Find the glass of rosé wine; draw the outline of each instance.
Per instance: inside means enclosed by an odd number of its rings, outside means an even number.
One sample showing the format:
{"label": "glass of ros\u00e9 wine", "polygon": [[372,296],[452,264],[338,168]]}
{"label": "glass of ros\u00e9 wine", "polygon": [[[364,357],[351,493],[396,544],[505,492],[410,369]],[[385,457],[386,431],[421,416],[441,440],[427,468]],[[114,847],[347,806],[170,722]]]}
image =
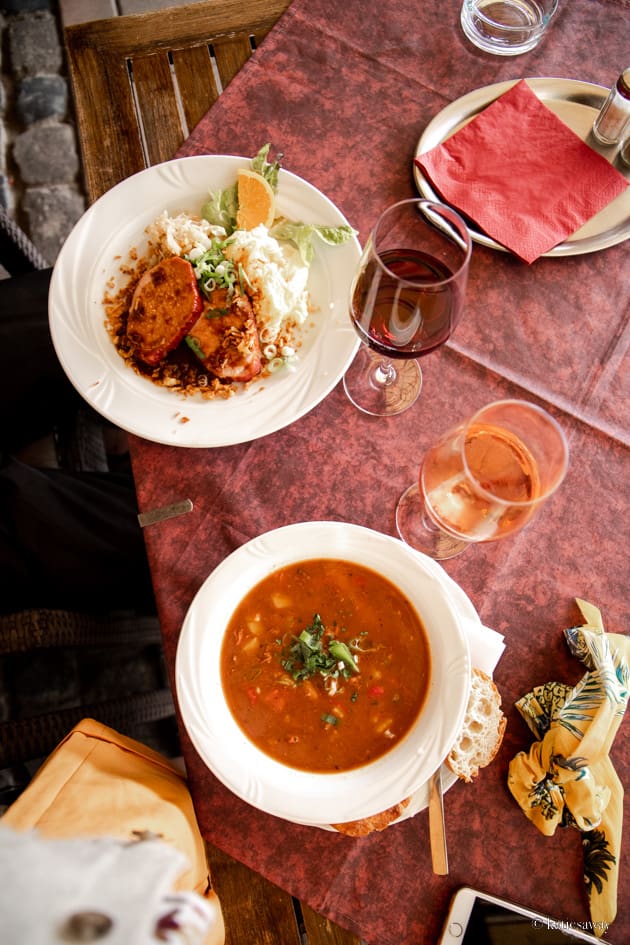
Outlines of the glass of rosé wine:
{"label": "glass of ros\u00e9 wine", "polygon": [[440,203],[412,197],[392,205],[381,214],[365,245],[351,288],[350,316],[362,343],[354,360],[344,375],[344,387],[351,402],[363,412],[377,416],[390,416],[404,411],[414,403],[422,389],[422,373],[417,359],[439,347],[450,337],[462,314],[472,245],[471,237],[462,218],[454,211]]}
{"label": "glass of ros\u00e9 wine", "polygon": [[409,545],[436,559],[452,558],[474,543],[495,541],[508,536],[522,528],[562,482],[567,471],[569,451],[565,436],[560,426],[544,409],[525,401],[503,400],[484,406],[469,419],[444,434],[426,453],[418,480],[404,492],[397,505],[396,520],[399,535]]}

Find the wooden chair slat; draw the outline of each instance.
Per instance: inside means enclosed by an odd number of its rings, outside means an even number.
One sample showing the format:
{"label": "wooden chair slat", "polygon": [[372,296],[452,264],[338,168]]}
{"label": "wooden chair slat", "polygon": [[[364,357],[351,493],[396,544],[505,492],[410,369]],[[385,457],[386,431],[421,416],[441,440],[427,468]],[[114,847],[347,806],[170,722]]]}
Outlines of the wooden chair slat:
{"label": "wooden chair slat", "polygon": [[[96,49],[85,48],[78,57],[69,59],[69,74],[74,87],[74,101],[79,144],[82,155],[86,189],[92,201],[116,183],[145,167],[146,163],[126,61],[114,62]],[[102,105],[115,101],[115,109]]]}
{"label": "wooden chair slat", "polygon": [[258,46],[263,40],[267,34],[274,24],[270,23],[266,24],[259,28],[253,29],[250,35],[253,36],[255,46]]}
{"label": "wooden chair slat", "polygon": [[213,44],[214,52],[218,70],[224,90],[252,54],[252,47],[248,36],[236,36],[217,39]]}
{"label": "wooden chair slat", "polygon": [[217,86],[208,45],[204,45],[184,50],[174,50],[172,54],[174,68],[182,106],[189,134],[220,95],[220,90]]}
{"label": "wooden chair slat", "polygon": [[148,163],[152,165],[171,159],[187,135],[182,123],[173,78],[167,53],[162,51],[148,56],[135,56],[132,61],[132,71],[136,97],[147,150]]}
{"label": "wooden chair slat", "polygon": [[66,44],[75,48],[94,46],[96,41],[110,51],[127,56],[163,48],[170,49],[180,48],[231,35],[265,35],[290,4],[291,0],[236,0],[204,0],[187,6],[177,6],[155,11],[81,23],[65,28]]}

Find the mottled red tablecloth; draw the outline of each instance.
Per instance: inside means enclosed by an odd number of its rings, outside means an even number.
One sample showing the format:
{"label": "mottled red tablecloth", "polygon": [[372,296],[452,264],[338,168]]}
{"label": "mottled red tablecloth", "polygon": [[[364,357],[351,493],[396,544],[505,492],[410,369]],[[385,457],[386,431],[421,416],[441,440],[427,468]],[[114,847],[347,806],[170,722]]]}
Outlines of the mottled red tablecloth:
{"label": "mottled red tablecloth", "polygon": [[[396,419],[373,419],[352,408],[340,385],[311,413],[282,431],[252,443],[219,449],[184,450],[133,439],[132,452],[140,507],[143,511],[189,496],[194,512],[145,529],[169,668],[173,672],[179,630],[193,595],[214,566],[248,538],[288,522],[327,519],[355,522],[394,535],[394,508],[399,493],[414,477],[424,451],[438,433],[483,403],[508,395],[542,402],[561,422],[570,439],[571,467],[564,485],[523,534],[500,543],[475,548],[444,566],[472,598],[484,622],[505,634],[508,647],[495,674],[508,716],[508,729],[498,760],[471,785],[456,784],[445,797],[451,873],[444,879],[431,874],[426,813],[361,841],[295,825],[260,813],[232,796],[204,767],[182,729],[185,758],[202,832],[216,844],[374,945],[429,945],[436,942],[451,893],[462,884],[472,884],[572,922],[589,920],[582,880],[581,835],[568,828],[547,839],[528,823],[505,787],[508,761],[532,739],[512,704],[533,685],[553,679],[575,683],[584,668],[569,656],[561,630],[581,620],[572,599],[577,595],[600,606],[609,631],[628,631],[628,318],[630,297],[628,243],[595,254],[540,260],[529,267],[506,254],[474,246],[465,316],[447,347],[423,360],[424,391],[414,407]],[[423,128],[445,105],[469,91],[494,82],[528,76],[557,76],[610,85],[627,64],[630,9],[626,0],[571,0],[562,4],[540,48],[515,59],[488,56],[469,45],[459,27],[459,2],[401,4],[392,0],[297,0],[181,149],[181,155],[216,153],[254,154],[266,140],[285,153],[283,165],[316,185],[338,205],[364,239],[383,206],[413,193],[412,157]],[[626,843],[620,870],[619,913],[607,939],[617,945],[630,942],[630,851]],[[612,753],[622,781],[629,782],[630,721],[623,722]]]}

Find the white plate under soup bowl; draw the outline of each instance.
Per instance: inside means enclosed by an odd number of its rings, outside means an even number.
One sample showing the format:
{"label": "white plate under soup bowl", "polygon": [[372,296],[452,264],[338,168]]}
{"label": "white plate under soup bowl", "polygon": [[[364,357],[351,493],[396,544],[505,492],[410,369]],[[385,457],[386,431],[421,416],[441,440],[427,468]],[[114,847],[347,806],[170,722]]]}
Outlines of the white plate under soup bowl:
{"label": "white plate under soup bowl", "polygon": [[[434,562],[394,538],[357,525],[335,522],[309,522],[285,526],[254,538],[229,555],[205,580],[189,608],[179,641],[176,664],[176,689],[182,719],[196,750],[212,773],[239,798],[256,808],[289,821],[320,826],[365,818],[395,805],[421,787],[447,755],[463,723],[470,689],[471,663],[467,638],[447,583],[437,577]],[[409,733],[386,754],[364,766],[340,773],[312,773],[288,767],[268,756],[250,742],[232,716],[222,690],[220,666],[223,636],[234,610],[251,589],[272,572],[300,561],[319,558],[344,559],[374,570],[396,585],[413,605],[421,619],[429,640],[432,664],[429,691],[424,705]]]}

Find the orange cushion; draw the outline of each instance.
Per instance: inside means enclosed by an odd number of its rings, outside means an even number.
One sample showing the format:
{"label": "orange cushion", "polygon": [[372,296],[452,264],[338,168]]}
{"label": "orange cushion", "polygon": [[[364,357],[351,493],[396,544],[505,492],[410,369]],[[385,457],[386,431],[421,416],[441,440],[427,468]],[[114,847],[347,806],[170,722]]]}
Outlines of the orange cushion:
{"label": "orange cushion", "polygon": [[175,889],[193,891],[216,903],[218,932],[210,941],[218,945],[224,941],[222,915],[217,897],[209,888],[210,880],[203,839],[199,831],[185,776],[174,764],[153,750],[91,719],[85,719],[76,725],[45,761],[28,786],[3,815],[3,824],[17,830],[37,829],[43,837],[66,838],[105,836],[125,840],[134,840],[138,833],[149,831],[184,854],[190,866],[177,880]]}

